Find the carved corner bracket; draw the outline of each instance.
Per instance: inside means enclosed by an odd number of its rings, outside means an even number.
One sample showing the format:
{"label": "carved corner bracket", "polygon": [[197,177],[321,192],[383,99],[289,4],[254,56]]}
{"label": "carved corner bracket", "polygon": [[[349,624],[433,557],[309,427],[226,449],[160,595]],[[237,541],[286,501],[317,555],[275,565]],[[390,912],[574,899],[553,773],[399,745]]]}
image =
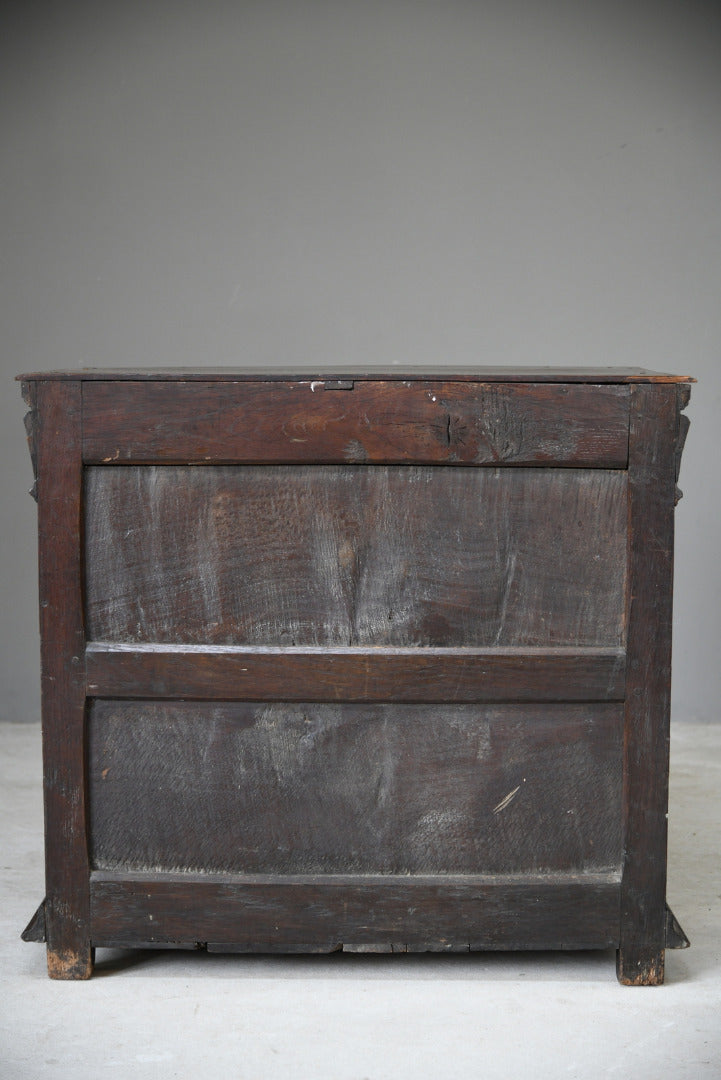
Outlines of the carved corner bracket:
{"label": "carved corner bracket", "polygon": [[34,481],[29,493],[37,503],[38,496],[37,441],[38,416],[37,409],[37,384],[33,382],[21,382],[22,397],[29,409],[24,418],[24,423],[33,472]]}
{"label": "carved corner bracket", "polygon": [[689,403],[691,392],[691,384],[683,383],[677,386],[677,409],[678,415],[675,445],[675,480],[676,484],[674,505],[678,504],[684,494],[678,486],[683,450],[690,425],[690,420],[683,412]]}

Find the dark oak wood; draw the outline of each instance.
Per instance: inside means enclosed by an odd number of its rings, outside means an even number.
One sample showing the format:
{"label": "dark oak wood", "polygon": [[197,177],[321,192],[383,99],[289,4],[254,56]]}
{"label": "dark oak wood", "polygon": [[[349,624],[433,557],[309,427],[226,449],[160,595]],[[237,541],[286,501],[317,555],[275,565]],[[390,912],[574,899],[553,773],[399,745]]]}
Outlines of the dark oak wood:
{"label": "dark oak wood", "polygon": [[21,935],[22,940],[28,942],[36,942],[47,943],[45,913],[46,902],[44,898],[37,910]]}
{"label": "dark oak wood", "polygon": [[29,493],[37,503],[37,473],[38,469],[37,450],[38,435],[37,430],[38,419],[37,406],[37,382],[22,382],[21,387],[23,399],[29,408],[24,418],[26,435],[33,473],[34,481]]}
{"label": "dark oak wood", "polygon": [[618,954],[618,975],[622,983],[644,985],[662,983],[664,974],[666,861],[672,616],[674,496],[677,471],[676,448],[685,435],[679,417],[679,399],[674,386],[641,386],[633,388],[629,454],[629,528],[628,657],[626,697],[624,818],[626,833],[621,912],[621,939]]}
{"label": "dark oak wood", "polygon": [[462,382],[539,383],[550,382],[565,383],[624,384],[656,382],[687,384],[695,382],[690,376],[662,373],[639,367],[521,366],[460,365],[441,369],[438,365],[425,365],[401,363],[389,367],[378,364],[366,364],[362,370],[344,364],[330,371],[311,362],[293,364],[290,368],[270,369],[266,366],[204,366],[200,367],[84,368],[29,373],[17,376],[18,380],[31,381],[51,380],[93,382],[98,381],[204,381],[227,382],[261,380],[265,382],[312,380],[321,383],[376,380],[389,381],[421,381],[441,378],[445,381]]}
{"label": "dark oak wood", "polygon": [[424,466],[203,466],[191,467],[94,467],[86,470],[86,606],[88,634],[97,641],[318,646],[359,645],[378,646],[623,645],[625,632],[626,472],[618,470],[560,469],[443,469]]}
{"label": "dark oak wood", "polygon": [[200,370],[53,372],[22,377],[39,504],[47,896],[25,937],[47,941],[50,974],[62,978],[88,977],[97,945],[272,951],[393,951],[516,948],[618,948],[618,978],[635,985],[662,981],[664,949],[689,943],[665,902],[665,880],[673,517],[690,379],[635,369],[467,369],[266,373]]}
{"label": "dark oak wood", "polygon": [[211,383],[97,382],[83,386],[83,452],[85,461],[98,463],[189,462],[375,463],[492,464],[536,465],[551,464],[622,468],[626,466],[628,435],[628,386],[532,384],[348,381],[338,390],[321,381]]}
{"label": "dark oak wood", "polygon": [[621,817],[623,708],[620,704],[499,705],[495,706],[272,704],[124,701],[96,700],[90,709],[88,779],[91,810],[90,853],[94,868],[120,870],[204,870],[208,872],[408,874],[586,872],[596,869],[620,871],[622,856]]}
{"label": "dark oak wood", "polygon": [[37,390],[37,419],[35,430],[38,475],[39,571],[45,819],[46,929],[49,976],[60,979],[87,978],[93,968],[88,926],[88,860],[86,844],[86,789],[84,781],[85,643],[82,605],[81,479],[80,387],[79,383],[39,383]]}
{"label": "dark oak wood", "polygon": [[232,943],[236,951],[289,951],[300,942],[330,950],[343,946],[397,944],[434,951],[453,946],[471,949],[606,948],[615,945],[618,925],[618,879],[612,874],[569,875],[532,877],[422,876],[357,877],[352,875],[275,878],[246,876],[213,878],[205,875],[122,875],[94,872],[91,881],[91,931],[94,944],[133,945],[137,943]]}
{"label": "dark oak wood", "polygon": [[86,654],[88,696],[135,698],[181,698],[259,701],[412,702],[577,701],[622,701],[625,690],[625,652],[624,648],[582,647],[529,648],[499,647],[487,649],[465,648],[252,647],[133,645],[118,645],[90,642]]}

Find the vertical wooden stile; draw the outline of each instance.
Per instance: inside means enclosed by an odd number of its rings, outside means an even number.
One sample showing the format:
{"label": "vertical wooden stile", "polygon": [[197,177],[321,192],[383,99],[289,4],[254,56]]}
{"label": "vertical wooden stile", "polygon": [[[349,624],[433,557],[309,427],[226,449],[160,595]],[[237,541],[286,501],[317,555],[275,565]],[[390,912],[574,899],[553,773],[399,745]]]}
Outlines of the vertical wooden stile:
{"label": "vertical wooden stile", "polygon": [[624,805],[625,851],[621,895],[621,928],[617,967],[619,980],[626,985],[652,985],[664,982],[665,912],[673,564],[675,454],[678,425],[677,389],[674,385],[646,384],[632,386],[629,449],[629,553],[627,670],[624,745]]}
{"label": "vertical wooden stile", "polygon": [[86,830],[85,755],[85,649],[82,596],[81,492],[82,488],[81,427],[81,381],[43,381],[38,384],[37,406],[38,500],[40,551],[39,575],[46,855],[46,920],[48,972],[55,979],[88,978],[92,972],[92,950],[89,937],[89,873]]}

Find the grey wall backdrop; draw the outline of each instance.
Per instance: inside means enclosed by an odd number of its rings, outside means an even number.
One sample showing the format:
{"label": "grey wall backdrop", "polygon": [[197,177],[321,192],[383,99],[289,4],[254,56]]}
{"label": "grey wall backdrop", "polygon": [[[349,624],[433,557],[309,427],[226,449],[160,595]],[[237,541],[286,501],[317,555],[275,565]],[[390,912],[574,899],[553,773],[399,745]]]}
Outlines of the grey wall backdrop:
{"label": "grey wall backdrop", "polygon": [[315,362],[320,369],[341,363],[498,364],[638,365],[698,376],[681,484],[687,496],[678,508],[674,717],[717,720],[721,686],[718,553],[721,549],[718,490],[721,323],[721,23],[718,4],[437,0],[238,2],[26,2],[3,6],[0,75],[2,202],[2,428],[2,719],[28,721],[39,718],[35,514],[16,372],[60,367]]}

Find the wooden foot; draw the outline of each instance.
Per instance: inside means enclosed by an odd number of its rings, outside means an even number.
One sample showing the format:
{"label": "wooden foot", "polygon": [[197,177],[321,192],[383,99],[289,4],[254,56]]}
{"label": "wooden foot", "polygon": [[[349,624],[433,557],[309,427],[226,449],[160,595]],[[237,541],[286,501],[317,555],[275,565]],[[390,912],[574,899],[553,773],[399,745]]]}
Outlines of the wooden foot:
{"label": "wooden foot", "polygon": [[625,947],[617,951],[617,974],[619,982],[623,985],[638,986],[661,985],[664,980],[664,950],[655,950],[651,948],[634,948]]}
{"label": "wooden foot", "polygon": [[88,979],[92,976],[94,961],[94,949],[89,945],[78,950],[54,950],[48,947],[47,952],[47,965],[50,978],[60,980],[81,980]]}

